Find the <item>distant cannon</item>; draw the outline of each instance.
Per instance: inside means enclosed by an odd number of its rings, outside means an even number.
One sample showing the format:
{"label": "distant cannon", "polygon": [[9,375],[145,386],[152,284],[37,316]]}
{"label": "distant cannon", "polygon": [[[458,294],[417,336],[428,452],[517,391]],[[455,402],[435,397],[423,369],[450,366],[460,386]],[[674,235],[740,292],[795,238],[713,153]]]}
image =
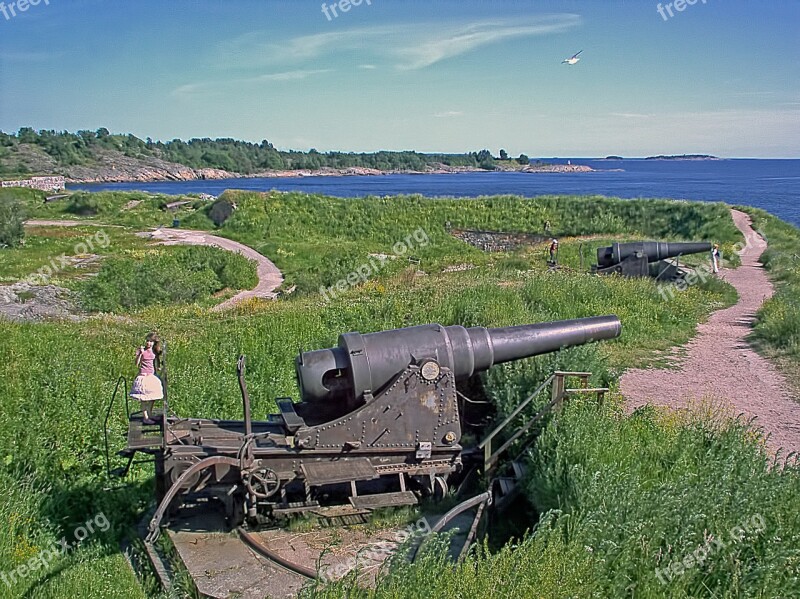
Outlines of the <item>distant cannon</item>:
{"label": "distant cannon", "polygon": [[598,274],[611,274],[615,273],[630,277],[644,277],[651,276],[660,280],[674,280],[680,278],[685,274],[676,263],[669,260],[684,255],[694,254],[711,251],[713,244],[706,242],[650,242],[615,243],[610,246],[598,248],[597,253],[597,264],[592,267],[592,271]]}

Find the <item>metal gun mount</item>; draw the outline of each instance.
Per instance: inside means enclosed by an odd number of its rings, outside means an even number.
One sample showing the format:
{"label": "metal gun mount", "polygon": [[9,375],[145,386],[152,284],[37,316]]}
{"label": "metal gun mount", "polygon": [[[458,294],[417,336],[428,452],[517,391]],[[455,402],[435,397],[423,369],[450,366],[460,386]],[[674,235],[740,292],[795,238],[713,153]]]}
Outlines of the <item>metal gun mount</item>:
{"label": "metal gun mount", "polygon": [[666,261],[683,255],[710,252],[713,244],[705,242],[651,242],[615,243],[610,246],[598,248],[597,253],[597,264],[592,267],[593,272],[600,274],[611,274],[615,273],[630,277],[643,277],[652,276],[663,279],[665,271],[670,273],[669,278],[674,278],[679,275],[674,266]]}
{"label": "metal gun mount", "polygon": [[463,410],[455,384],[494,365],[620,336],[621,324],[615,315],[491,329],[433,324],[367,334],[349,333],[341,335],[335,348],[300,353],[295,363],[303,401],[294,404],[289,397],[275,400],[280,411],[263,421],[252,421],[249,397],[244,379],[244,358],[240,358],[238,370],[244,405],[243,421],[226,421],[166,416],[155,427],[144,424],[140,412],[129,416],[128,447],[121,454],[132,460],[137,451],[154,456],[157,494],[160,504],[151,524],[153,536],[175,497],[204,494],[222,501],[232,524],[263,513],[271,517],[317,509],[341,499],[360,510],[417,503],[418,496],[446,491],[448,478],[461,469]]}

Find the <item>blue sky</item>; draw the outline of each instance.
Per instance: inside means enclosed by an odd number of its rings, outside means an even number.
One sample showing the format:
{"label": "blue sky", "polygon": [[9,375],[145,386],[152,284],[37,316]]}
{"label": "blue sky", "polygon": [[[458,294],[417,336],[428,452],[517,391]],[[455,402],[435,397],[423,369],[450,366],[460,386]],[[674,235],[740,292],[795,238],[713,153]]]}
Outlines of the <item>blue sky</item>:
{"label": "blue sky", "polygon": [[[698,0],[681,11],[650,0],[367,0],[326,17],[319,0],[41,0],[23,12],[7,0],[0,7],[0,129],[107,129],[151,138],[230,137],[255,141],[267,139],[280,148],[359,151],[382,149],[457,152],[486,148],[536,156],[640,156],[658,153],[709,153],[729,157],[800,157],[800,0]],[[582,61],[571,67],[560,62],[581,49]]]}

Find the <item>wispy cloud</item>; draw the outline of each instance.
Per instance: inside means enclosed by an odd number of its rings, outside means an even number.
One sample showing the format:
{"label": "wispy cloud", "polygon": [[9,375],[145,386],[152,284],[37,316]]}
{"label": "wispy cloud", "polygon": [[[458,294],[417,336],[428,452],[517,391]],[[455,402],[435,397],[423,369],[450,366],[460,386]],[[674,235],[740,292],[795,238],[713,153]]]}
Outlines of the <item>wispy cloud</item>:
{"label": "wispy cloud", "polygon": [[398,67],[411,70],[424,68],[445,60],[470,52],[480,47],[513,38],[532,37],[563,32],[580,25],[580,16],[572,14],[563,14],[533,19],[526,23],[494,22],[475,23],[458,30],[448,32],[396,49],[396,53],[402,60]]}
{"label": "wispy cloud", "polygon": [[270,82],[286,82],[303,80],[316,75],[332,72],[332,69],[299,69],[297,70],[263,74],[250,77],[242,77],[231,79],[212,81],[197,82],[181,85],[171,91],[171,95],[178,97],[188,97],[196,95],[215,93],[224,91],[236,85],[251,84]]}
{"label": "wispy cloud", "polygon": [[[295,37],[287,40],[266,41],[266,33],[252,32],[225,43],[219,49],[219,62],[227,68],[250,68],[272,64],[295,64],[356,51],[361,58],[365,55],[387,59],[397,68],[407,70],[422,69],[488,45],[514,38],[524,38],[560,33],[579,27],[582,18],[575,14],[563,13],[513,20],[486,20],[460,24],[420,23],[354,29]],[[358,68],[374,68],[374,63],[363,64]]]}
{"label": "wispy cloud", "polygon": [[372,70],[377,69],[377,66],[373,64],[362,64],[357,67],[360,69],[368,70]]}
{"label": "wispy cloud", "polygon": [[775,95],[776,91],[769,91],[763,90],[765,91],[749,91],[735,92],[731,95],[738,97],[765,96],[771,96]]}
{"label": "wispy cloud", "polygon": [[612,116],[629,119],[645,119],[650,118],[654,115],[639,113],[611,113],[611,117]]}
{"label": "wispy cloud", "polygon": [[310,69],[308,70],[297,70],[275,73],[266,74],[255,77],[241,80],[245,82],[270,81],[286,81],[301,80],[316,75],[331,72],[333,69]]}
{"label": "wispy cloud", "polygon": [[464,111],[444,111],[432,115],[437,118],[450,118],[459,117],[464,115]]}

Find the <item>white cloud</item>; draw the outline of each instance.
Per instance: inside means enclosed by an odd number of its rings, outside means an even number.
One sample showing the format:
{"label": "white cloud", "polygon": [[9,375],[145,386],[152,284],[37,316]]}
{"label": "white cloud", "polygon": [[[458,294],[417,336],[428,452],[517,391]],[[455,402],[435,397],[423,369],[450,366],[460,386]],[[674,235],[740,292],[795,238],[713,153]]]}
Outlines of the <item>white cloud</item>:
{"label": "white cloud", "polygon": [[611,117],[612,116],[629,119],[644,119],[651,118],[652,115],[648,114],[638,113],[611,113]]}
{"label": "white cloud", "polygon": [[297,70],[260,75],[256,77],[242,80],[243,82],[264,81],[284,81],[301,80],[316,75],[331,72],[331,69],[316,69],[312,70]]}
{"label": "white cloud", "polygon": [[181,85],[173,90],[170,95],[184,98],[196,95],[205,95],[229,90],[232,86],[246,84],[254,84],[268,82],[278,82],[299,81],[317,75],[332,72],[332,69],[301,69],[298,70],[270,73],[249,77],[212,81],[198,82]]}
{"label": "white cloud", "polygon": [[474,23],[466,27],[423,39],[395,50],[395,52],[402,60],[400,68],[411,70],[428,67],[438,62],[464,54],[483,46],[518,37],[531,37],[563,32],[580,25],[580,16],[571,14],[562,14],[532,19],[527,22],[518,23],[504,22],[484,22]]}
{"label": "white cloud", "polygon": [[[408,70],[421,69],[494,43],[513,38],[533,37],[564,32],[578,27],[582,21],[579,15],[564,13],[513,20],[476,21],[464,24],[418,23],[352,29],[334,32],[299,36],[287,40],[265,41],[266,33],[252,32],[225,43],[219,48],[219,63],[226,68],[251,68],[272,64],[302,63],[332,55],[356,51],[361,55],[389,57],[397,68]],[[374,64],[363,64],[358,68],[374,68]]]}
{"label": "white cloud", "polygon": [[437,118],[448,118],[459,117],[464,115],[464,111],[444,111],[432,115]]}

